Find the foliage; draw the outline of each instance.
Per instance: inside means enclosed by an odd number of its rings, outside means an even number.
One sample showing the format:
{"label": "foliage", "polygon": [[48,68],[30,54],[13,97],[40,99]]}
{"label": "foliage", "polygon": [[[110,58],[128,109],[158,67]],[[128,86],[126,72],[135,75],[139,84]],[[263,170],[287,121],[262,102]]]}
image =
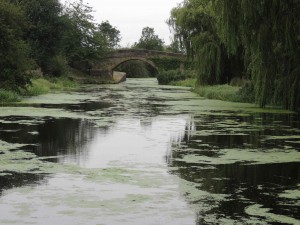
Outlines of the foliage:
{"label": "foliage", "polygon": [[201,96],[210,99],[216,99],[226,101],[241,102],[238,93],[240,89],[239,87],[234,87],[226,84],[224,85],[204,86],[198,86],[195,90],[195,92],[199,94]]}
{"label": "foliage", "polygon": [[[194,60],[198,76],[198,83],[202,85],[210,85],[229,82],[227,81],[231,79],[230,73],[231,75],[232,71],[230,71],[231,56],[228,55],[224,46],[221,42],[216,32],[215,18],[212,14],[212,7],[209,1],[201,0],[189,0],[191,1],[186,1],[180,6],[172,10],[170,19],[169,19],[168,23],[173,30],[174,34],[174,39],[179,41],[181,43],[181,47],[185,48],[189,58]],[[232,68],[239,69],[235,64]],[[240,72],[234,72],[235,74]]]}
{"label": "foliage", "polygon": [[165,85],[166,84],[171,84],[171,82],[176,81],[185,80],[190,78],[194,78],[195,76],[196,75],[192,72],[194,71],[187,70],[183,72],[182,72],[179,70],[169,70],[165,71],[160,71],[158,75],[157,76],[158,83],[161,84]]}
{"label": "foliage", "polygon": [[164,41],[158,37],[159,36],[155,34],[154,28],[146,27],[144,28],[143,28],[141,37],[140,38],[138,43],[135,43],[133,47],[135,48],[151,50],[156,50],[161,51],[165,48],[163,47]]}
{"label": "foliage", "polygon": [[56,55],[48,60],[45,64],[47,65],[47,70],[49,74],[55,77],[66,75],[68,72],[67,60],[66,60],[65,56],[61,55]]}
{"label": "foliage", "polygon": [[23,9],[30,24],[26,32],[26,41],[30,44],[31,55],[36,62],[41,68],[44,73],[50,74],[49,62],[48,61],[54,57],[62,52],[62,43],[63,45],[62,33],[64,30],[64,24],[62,18],[59,16],[62,12],[62,7],[58,0],[16,0],[17,4],[21,5]]}
{"label": "foliage", "polygon": [[149,77],[149,71],[148,71],[146,66],[144,62],[135,60],[133,61],[128,61],[124,63],[123,63],[116,69],[118,70],[126,73],[126,76],[129,78],[142,78]]}
{"label": "foliage", "polygon": [[112,26],[109,22],[110,21],[105,21],[98,25],[98,30],[102,35],[106,41],[107,43],[108,48],[112,49],[115,48],[119,47],[119,43],[121,40],[120,32],[117,28]]}
{"label": "foliage", "polygon": [[94,23],[94,17],[92,16],[93,8],[85,4],[80,0],[79,1],[70,3],[65,7],[64,12],[64,17],[66,26],[66,30],[64,36],[65,47],[66,55],[71,65],[78,62],[87,61],[93,61],[98,59],[107,52],[108,48],[108,42],[105,38],[105,35],[101,33],[97,24]]}
{"label": "foliage", "polygon": [[189,87],[194,88],[196,83],[196,79],[194,78],[188,78],[184,80],[175,81],[171,81],[169,84],[174,86],[178,86]]}
{"label": "foliage", "polygon": [[295,109],[300,107],[300,68],[299,64],[300,56],[300,13],[300,2],[296,0],[267,0],[263,1],[239,0],[186,0],[183,4],[172,10],[168,23],[173,30],[175,36],[185,48],[187,53],[195,62],[198,75],[198,83],[202,85],[226,83],[230,81],[232,77],[248,76],[252,81],[254,85],[253,91],[255,95],[255,100],[262,108],[267,104],[279,104],[288,109]]}
{"label": "foliage", "polygon": [[189,68],[189,63],[185,61],[174,58],[168,57],[150,57],[152,58],[148,58],[158,67],[159,70],[166,70],[164,71],[171,70],[176,70],[180,68],[181,64],[183,64],[185,68]]}
{"label": "foliage", "polygon": [[59,0],[0,0],[0,88],[20,92],[30,83],[31,73],[34,69],[41,69],[43,74],[52,77],[56,77],[66,75],[67,71],[67,65],[75,65],[80,64],[89,67],[93,61],[98,60],[110,49],[116,47],[120,39],[120,33],[116,28],[111,26],[108,21],[98,24],[94,23],[92,12],[92,8],[84,4],[82,0],[78,0],[63,6]]}
{"label": "foliage", "polygon": [[13,91],[2,89],[0,89],[0,104],[8,103],[11,102],[15,102],[20,101],[20,95],[17,93]]}
{"label": "foliage", "polygon": [[166,49],[165,50],[170,52],[177,53],[184,53],[184,49],[181,45],[178,39],[174,39],[172,40],[170,45],[166,46]]}
{"label": "foliage", "polygon": [[30,82],[29,75],[26,71],[30,70],[32,63],[33,62],[29,59],[28,46],[23,39],[24,37],[23,31],[27,25],[25,17],[20,7],[16,5],[12,4],[7,0],[2,0],[0,3],[0,88],[5,88],[3,89],[10,90],[19,91],[19,87],[23,88],[26,84]]}
{"label": "foliage", "polygon": [[[259,4],[249,1],[244,1],[243,4],[234,5],[236,1],[227,2],[225,1],[216,1],[214,6],[217,12],[222,13],[218,23],[223,42],[228,46],[230,51],[235,53],[238,45],[244,46],[245,54],[248,59],[247,63],[249,76],[253,78],[256,102],[263,107],[269,103],[280,103],[286,108],[291,109],[295,109],[300,106],[300,100],[299,96],[300,86],[300,80],[299,76],[300,68],[299,64],[300,56],[300,47],[299,43],[300,27],[300,2],[297,0],[288,0],[284,1],[276,0],[271,0],[267,1],[263,1]],[[235,11],[237,18],[233,21],[233,16],[230,12]]]}
{"label": "foliage", "polygon": [[43,94],[47,94],[50,90],[68,90],[73,89],[78,87],[77,83],[65,77],[60,77],[58,78],[50,78],[46,79],[42,78],[34,79],[32,80],[32,84],[27,86],[25,90],[24,90],[22,94],[28,96],[35,96]]}

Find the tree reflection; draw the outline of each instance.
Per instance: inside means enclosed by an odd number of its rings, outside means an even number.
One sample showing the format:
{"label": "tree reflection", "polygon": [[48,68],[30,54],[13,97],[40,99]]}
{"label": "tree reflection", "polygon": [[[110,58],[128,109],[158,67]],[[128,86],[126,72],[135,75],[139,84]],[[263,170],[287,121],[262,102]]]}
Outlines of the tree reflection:
{"label": "tree reflection", "polygon": [[[205,115],[197,117],[187,123],[184,134],[171,140],[170,150],[167,159],[167,163],[172,168],[171,172],[177,175],[184,180],[192,183],[199,191],[199,196],[190,197],[191,194],[189,190],[183,192],[189,202],[196,207],[202,209],[197,213],[198,217],[197,224],[208,224],[209,218],[213,218],[217,221],[222,218],[229,218],[241,222],[246,220],[250,217],[245,212],[245,207],[255,203],[263,205],[264,207],[272,209],[272,213],[290,216],[295,218],[299,217],[299,209],[292,205],[287,205],[282,208],[282,200],[277,195],[285,190],[296,188],[300,180],[300,171],[299,162],[291,163],[269,163],[253,164],[242,162],[212,164],[207,161],[191,162],[183,160],[185,157],[202,156],[213,158],[219,158],[221,149],[236,149],[245,150],[250,148],[254,151],[267,151],[288,144],[281,140],[270,140],[266,141],[265,137],[271,135],[277,136],[290,135],[297,135],[299,124],[297,121],[298,115],[288,115],[258,114],[246,117],[231,115],[224,116],[212,115]],[[220,200],[209,197],[215,194],[229,196]],[[290,147],[300,151],[300,146],[290,143]],[[203,192],[211,194],[205,197],[200,196]],[[207,205],[213,206],[208,210]]]}

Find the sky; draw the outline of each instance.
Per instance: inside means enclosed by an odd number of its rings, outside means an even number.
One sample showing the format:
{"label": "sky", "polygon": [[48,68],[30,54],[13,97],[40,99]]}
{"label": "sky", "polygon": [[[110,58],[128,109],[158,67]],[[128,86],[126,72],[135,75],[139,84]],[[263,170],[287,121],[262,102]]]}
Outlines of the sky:
{"label": "sky", "polygon": [[168,26],[165,21],[170,17],[170,12],[172,8],[176,6],[184,0],[84,0],[84,3],[88,3],[89,6],[92,6],[95,11],[93,14],[97,23],[108,20],[112,26],[116,27],[120,31],[122,38],[120,45],[123,47],[130,47],[133,43],[138,41],[141,36],[142,29],[147,26],[154,28],[155,32],[159,37],[165,41],[165,44],[170,44],[170,40],[171,34]]}

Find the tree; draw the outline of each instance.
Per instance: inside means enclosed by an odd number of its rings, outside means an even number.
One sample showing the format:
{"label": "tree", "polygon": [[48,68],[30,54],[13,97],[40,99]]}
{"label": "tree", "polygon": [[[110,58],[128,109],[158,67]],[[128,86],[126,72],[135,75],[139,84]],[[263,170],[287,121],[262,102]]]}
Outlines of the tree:
{"label": "tree", "polygon": [[300,0],[242,0],[187,0],[182,4],[172,10],[171,17],[168,22],[174,33],[174,38],[178,39],[190,57],[194,59],[198,75],[198,82],[202,85],[221,83],[234,76],[247,75],[253,85],[255,94],[255,100],[262,108],[269,104],[279,104],[288,109],[295,109],[300,107],[300,68],[299,64],[300,58]]}
{"label": "tree", "polygon": [[105,21],[98,25],[98,31],[100,32],[107,42],[108,47],[111,49],[116,48],[119,46],[119,42],[121,41],[120,31],[115,27],[112,26],[109,22],[110,21]]}
{"label": "tree", "polygon": [[139,42],[134,44],[134,47],[137,48],[151,50],[156,50],[161,51],[165,48],[163,47],[164,41],[158,37],[159,36],[155,34],[154,28],[146,27],[144,28],[143,28],[141,37],[139,40]]}
{"label": "tree", "polygon": [[[65,7],[64,13],[64,17],[66,25],[64,38],[65,48],[65,53],[69,62],[73,66],[88,67],[92,62],[98,60],[109,50],[109,45],[113,45],[116,44],[107,39],[106,33],[104,35],[100,29],[104,27],[96,24],[92,15],[93,9],[89,5],[84,4],[82,0],[79,1],[71,3]],[[117,33],[117,29],[113,30]],[[111,41],[117,41],[115,39]]]}
{"label": "tree", "polygon": [[32,62],[29,57],[29,53],[27,44],[23,40],[24,36],[23,31],[28,25],[26,22],[26,18],[20,7],[9,2],[9,0],[1,0],[0,3],[0,88],[8,89],[16,91],[19,91],[19,87],[24,88],[26,84],[30,82],[29,77],[27,71],[31,69]]}
{"label": "tree", "polygon": [[58,0],[14,0],[22,7],[25,12],[27,18],[30,23],[30,26],[26,33],[26,41],[29,43],[31,51],[31,56],[42,69],[43,72],[47,74],[51,74],[51,66],[49,63],[58,55],[63,54],[63,47],[62,49],[63,40],[64,24],[61,16],[62,10],[62,6]]}
{"label": "tree", "polygon": [[166,50],[174,53],[183,53],[184,51],[184,49],[180,43],[180,41],[176,38],[172,40],[171,44],[166,47]]}
{"label": "tree", "polygon": [[288,0],[242,1],[234,0],[232,1],[218,0],[214,2],[214,9],[219,16],[217,20],[219,35],[227,47],[230,53],[235,54],[239,46],[243,45],[244,51],[244,56],[248,60],[244,62],[247,66],[247,72],[254,84],[255,90],[256,102],[262,107],[269,103],[277,103],[288,109],[295,109],[300,107],[300,68],[299,64],[300,58],[300,2],[297,0]]}
{"label": "tree", "polygon": [[[197,75],[198,84],[203,85],[210,85],[229,82],[233,74],[242,74],[240,66],[239,67],[240,62],[233,59],[231,55],[227,54],[227,50],[217,33],[216,21],[212,7],[208,0],[189,0],[180,5],[172,10],[170,19],[167,22],[172,29],[174,34],[174,40],[178,40],[181,46],[185,48],[189,58],[194,60],[195,69],[197,70]],[[231,64],[235,64],[232,67]]]}

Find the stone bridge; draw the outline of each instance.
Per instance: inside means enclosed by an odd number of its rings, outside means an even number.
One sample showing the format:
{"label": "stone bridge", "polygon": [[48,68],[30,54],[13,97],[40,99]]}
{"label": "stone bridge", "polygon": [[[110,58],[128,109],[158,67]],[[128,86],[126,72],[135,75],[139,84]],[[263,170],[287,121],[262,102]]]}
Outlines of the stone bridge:
{"label": "stone bridge", "polygon": [[152,58],[173,58],[177,59],[182,62],[179,69],[184,70],[184,63],[186,60],[186,55],[179,53],[174,53],[159,51],[149,50],[127,49],[123,49],[121,50],[117,50],[110,53],[105,57],[101,59],[99,63],[95,63],[89,70],[89,74],[93,76],[100,77],[104,79],[112,79],[114,69],[123,63],[132,60],[137,60],[142,61],[150,65],[157,70],[159,69],[151,59]]}

